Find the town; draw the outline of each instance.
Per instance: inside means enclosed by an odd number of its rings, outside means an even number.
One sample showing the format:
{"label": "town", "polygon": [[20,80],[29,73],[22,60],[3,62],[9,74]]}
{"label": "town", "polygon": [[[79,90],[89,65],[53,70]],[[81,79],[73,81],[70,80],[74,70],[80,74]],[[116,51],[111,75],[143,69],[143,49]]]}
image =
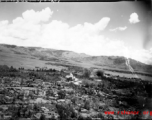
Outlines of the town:
{"label": "town", "polygon": [[124,111],[122,110],[131,111],[140,111],[147,102],[145,98],[147,98],[149,94],[142,86],[151,84],[147,82],[137,82],[136,80],[128,81],[123,81],[117,78],[117,79],[112,78],[110,75],[106,74],[101,70],[96,70],[91,72],[87,69],[82,69],[82,71],[76,71],[70,69],[68,70],[60,70],[60,71],[53,69],[42,69],[38,68],[34,70],[27,70],[23,68],[18,69],[4,65],[1,65],[0,74],[0,120],[85,120],[116,119],[133,119],[141,117],[135,114],[128,115],[124,115],[120,114],[116,115],[115,114],[107,115],[103,112],[108,111]]}

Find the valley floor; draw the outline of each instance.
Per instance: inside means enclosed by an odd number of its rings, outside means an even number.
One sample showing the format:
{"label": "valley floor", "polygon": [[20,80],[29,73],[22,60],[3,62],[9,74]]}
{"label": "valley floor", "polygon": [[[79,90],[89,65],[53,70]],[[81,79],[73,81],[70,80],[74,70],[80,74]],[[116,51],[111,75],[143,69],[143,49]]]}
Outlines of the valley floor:
{"label": "valley floor", "polygon": [[[138,80],[132,80],[128,81],[120,78],[115,79],[112,77],[105,76],[88,78],[88,76],[80,75],[80,72],[75,72],[73,73],[62,70],[63,71],[58,71],[53,69],[45,70],[26,70],[22,69],[18,70],[14,69],[9,70],[11,71],[1,71],[0,74],[0,119],[7,120],[84,120],[117,119],[130,119],[149,118],[151,117],[150,110],[152,110],[151,103],[151,83],[146,81]],[[146,115],[143,114],[145,110],[150,112]]]}

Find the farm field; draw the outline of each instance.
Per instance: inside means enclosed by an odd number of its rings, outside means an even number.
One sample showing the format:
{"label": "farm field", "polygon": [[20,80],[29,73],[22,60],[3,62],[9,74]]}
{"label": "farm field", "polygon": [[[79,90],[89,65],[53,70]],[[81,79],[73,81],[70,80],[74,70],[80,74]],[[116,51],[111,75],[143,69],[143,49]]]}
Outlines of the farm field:
{"label": "farm field", "polygon": [[142,79],[143,80],[147,80],[145,81],[149,80],[147,81],[152,81],[152,76],[144,75],[142,75],[138,73],[130,74],[132,73],[123,73],[117,72],[107,71],[104,73],[110,74],[114,76],[118,76],[119,74],[120,77],[131,78],[136,78],[137,77]]}

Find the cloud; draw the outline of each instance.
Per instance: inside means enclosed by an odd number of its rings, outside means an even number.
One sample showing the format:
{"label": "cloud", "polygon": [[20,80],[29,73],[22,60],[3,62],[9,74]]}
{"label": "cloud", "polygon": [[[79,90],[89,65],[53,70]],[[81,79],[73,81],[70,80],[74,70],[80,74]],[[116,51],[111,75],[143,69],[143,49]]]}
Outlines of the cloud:
{"label": "cloud", "polygon": [[[1,38],[0,42],[8,43],[12,44],[28,46],[34,46],[50,48],[59,49],[74,50],[72,51],[82,52],[75,47],[76,46],[82,49],[83,47],[87,47],[86,44],[90,44],[91,47],[90,41],[94,43],[92,40],[96,39],[97,40],[96,44],[101,41],[99,40],[100,38],[102,42],[103,35],[99,35],[99,32],[105,29],[108,24],[110,20],[110,18],[106,17],[104,17],[96,23],[92,24],[92,23],[85,22],[84,24],[79,24],[73,27],[70,27],[67,23],[57,20],[53,20],[49,22],[48,22],[51,17],[52,17],[53,13],[54,12],[49,9],[51,8],[46,8],[41,11],[28,10],[23,13],[21,17],[19,17],[15,18],[12,22],[12,24],[9,24],[5,21],[1,21],[1,23],[5,23],[4,27],[1,27],[2,25],[0,24],[0,38]],[[87,52],[91,50],[89,49],[83,49],[87,51],[81,51],[83,52]],[[81,45],[85,43],[85,46]]]}
{"label": "cloud", "polygon": [[10,22],[7,20],[3,20],[5,21],[0,21],[0,25],[6,25]]}
{"label": "cloud", "polygon": [[119,27],[112,29],[110,29],[111,32],[115,32],[119,30],[119,31],[123,31],[127,29],[126,25],[125,27]]}
{"label": "cloud", "polygon": [[49,9],[51,8],[46,7],[48,8],[46,8],[39,12],[35,12],[34,10],[29,10],[23,13],[22,15],[24,20],[28,22],[38,23],[42,21],[43,22],[44,22],[48,21],[51,16],[53,13],[54,12]]}
{"label": "cloud", "polygon": [[[40,30],[42,26],[41,24],[45,22],[49,21],[49,20],[51,17],[53,13],[54,12],[49,9],[51,8],[46,8],[41,11],[36,12],[33,10],[29,10],[25,11],[22,15],[22,17],[18,17],[12,21],[12,24],[9,24],[6,30],[6,27],[3,28],[5,29],[1,29],[1,34],[3,34],[5,36],[17,38],[24,39],[30,39],[35,36],[37,36],[40,32],[42,30]],[[0,22],[4,24],[8,24],[9,23],[5,20],[6,21],[2,21]]]}
{"label": "cloud", "polygon": [[[100,33],[106,28],[110,21],[110,17],[105,17],[101,18],[98,22],[94,23],[95,24],[86,22],[83,24],[78,24],[72,27],[67,23],[57,20],[50,20],[51,17],[53,17],[53,11],[50,10],[50,8],[46,8],[41,11],[28,10],[23,13],[22,16],[15,18],[10,24],[7,20],[1,21],[0,22],[0,43],[13,44],[21,46],[31,46],[49,48],[57,49],[74,51],[80,53],[85,53],[91,55],[104,55],[125,56],[125,52],[126,46],[122,40],[118,40],[110,39]],[[129,48],[129,53],[132,58],[138,59],[142,61],[144,61],[140,55],[142,56],[146,55],[147,57],[145,58],[149,59],[152,55],[142,51],[142,55],[137,52],[130,49]],[[115,30],[117,30],[122,31],[126,29],[127,29],[126,25],[125,27],[120,27]]]}
{"label": "cloud", "polygon": [[132,24],[134,24],[140,22],[140,20],[138,18],[138,14],[136,13],[132,13],[130,16],[129,22]]}
{"label": "cloud", "polygon": [[152,64],[152,48],[148,50],[142,49],[138,50],[130,51],[130,56],[131,58],[142,62],[148,64]]}
{"label": "cloud", "polygon": [[36,12],[33,10],[28,10],[23,13],[22,12],[22,17],[18,17],[15,19],[13,21],[14,24],[21,24],[28,23],[37,24],[41,22],[47,22],[49,20],[53,13],[54,12],[49,9],[51,8],[46,7],[48,8],[46,8],[39,12],[40,11]]}

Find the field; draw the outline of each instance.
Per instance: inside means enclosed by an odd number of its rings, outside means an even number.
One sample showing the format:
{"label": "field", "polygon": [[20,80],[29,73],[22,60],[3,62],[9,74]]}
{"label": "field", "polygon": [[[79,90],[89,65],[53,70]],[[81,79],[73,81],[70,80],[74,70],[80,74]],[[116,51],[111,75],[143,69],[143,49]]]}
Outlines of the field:
{"label": "field", "polygon": [[137,77],[143,79],[141,80],[152,81],[152,76],[148,75],[150,76],[146,75],[143,75],[139,73],[124,73],[118,72],[106,71],[107,74],[110,74],[114,76],[118,76],[119,74],[120,77],[131,78],[136,78]]}

